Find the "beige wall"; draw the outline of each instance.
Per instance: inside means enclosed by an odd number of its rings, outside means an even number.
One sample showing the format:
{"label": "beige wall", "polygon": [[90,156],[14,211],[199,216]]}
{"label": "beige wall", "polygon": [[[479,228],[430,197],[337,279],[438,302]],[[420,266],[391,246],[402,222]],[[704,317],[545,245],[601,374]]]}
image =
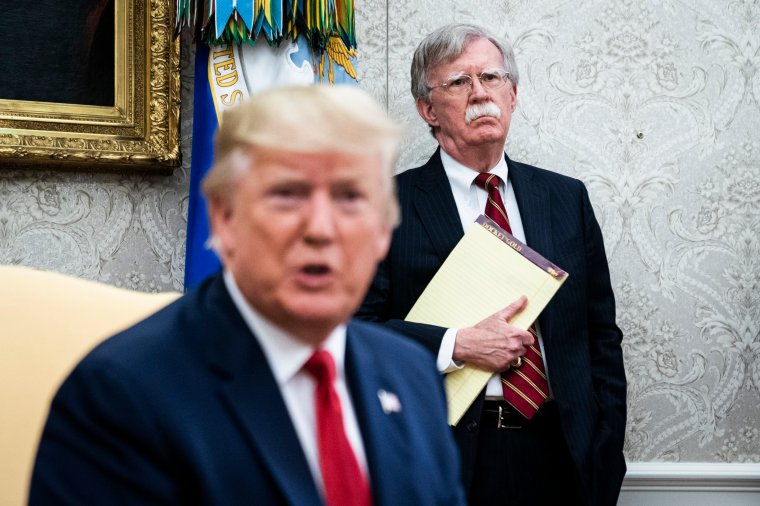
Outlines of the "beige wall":
{"label": "beige wall", "polygon": [[[521,73],[517,110],[507,148],[510,157],[583,179],[587,184],[604,232],[622,326],[629,383],[629,428],[626,449],[629,460],[645,461],[760,462],[760,149],[760,3],[751,0],[682,2],[674,0],[626,1],[475,0],[465,3],[446,0],[365,0],[357,3],[357,29],[360,48],[360,84],[387,105],[392,114],[410,125],[399,170],[419,164],[431,154],[435,144],[416,114],[409,90],[408,68],[412,50],[424,33],[447,21],[462,20],[482,23],[513,42]],[[169,177],[13,172],[0,172],[0,263],[22,263],[143,290],[179,289],[182,285],[192,107],[192,68],[189,51],[183,51],[183,167]]]}

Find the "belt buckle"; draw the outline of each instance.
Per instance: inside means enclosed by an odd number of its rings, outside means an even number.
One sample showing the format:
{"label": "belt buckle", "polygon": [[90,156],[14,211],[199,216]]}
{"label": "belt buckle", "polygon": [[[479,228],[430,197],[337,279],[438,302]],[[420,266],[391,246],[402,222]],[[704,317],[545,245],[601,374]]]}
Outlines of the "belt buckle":
{"label": "belt buckle", "polygon": [[503,406],[498,406],[497,429],[513,430],[517,430],[522,429],[522,425],[508,425],[504,419],[504,415],[505,415],[509,412],[501,407]]}

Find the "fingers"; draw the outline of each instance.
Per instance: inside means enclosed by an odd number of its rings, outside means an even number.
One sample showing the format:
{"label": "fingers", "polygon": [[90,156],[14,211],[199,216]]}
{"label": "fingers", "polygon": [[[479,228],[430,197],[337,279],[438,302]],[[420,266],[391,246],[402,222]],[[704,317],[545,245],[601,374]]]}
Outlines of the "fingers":
{"label": "fingers", "polygon": [[527,347],[535,343],[534,335],[509,323],[514,316],[523,311],[527,304],[527,297],[523,295],[504,308],[491,315],[472,327],[463,328],[458,331],[454,345],[453,360],[467,362],[486,370],[495,371],[503,371],[519,361],[521,356],[525,354]]}
{"label": "fingers", "polygon": [[525,353],[527,346],[523,344],[524,334],[531,338],[530,334],[508,324],[502,320],[502,328],[495,331],[477,326],[460,329],[457,333],[452,357],[455,361],[466,362],[485,370],[496,372],[505,370],[521,356]]}
{"label": "fingers", "polygon": [[496,313],[501,318],[509,322],[513,317],[519,313],[526,307],[527,303],[527,298],[524,294],[516,300],[501,310]]}
{"label": "fingers", "polygon": [[[523,310],[524,310],[527,305],[527,297],[523,295],[516,300],[497,313],[499,317],[504,319],[509,324],[512,318]],[[521,339],[521,344],[526,347],[535,343],[535,332],[531,329],[528,331],[521,331],[513,332],[517,329],[509,325],[513,330],[512,336]]]}
{"label": "fingers", "polygon": [[532,329],[532,328],[527,331],[527,333],[519,334],[522,339],[522,343],[524,347],[527,347],[531,345],[535,344],[537,337],[535,333]]}

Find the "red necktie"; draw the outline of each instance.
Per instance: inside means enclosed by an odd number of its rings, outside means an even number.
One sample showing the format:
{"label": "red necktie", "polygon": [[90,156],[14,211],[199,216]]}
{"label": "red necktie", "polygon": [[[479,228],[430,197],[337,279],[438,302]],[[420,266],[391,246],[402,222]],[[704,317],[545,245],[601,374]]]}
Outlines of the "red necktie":
{"label": "red necktie", "polygon": [[316,379],[315,404],[317,427],[317,442],[320,466],[324,485],[327,506],[371,506],[372,500],[368,482],[361,469],[345,433],[340,400],[334,386],[336,374],[335,362],[327,350],[317,350],[305,364],[303,369]]}
{"label": "red necktie", "polygon": [[[532,325],[529,330],[534,335],[535,343],[527,349],[520,366],[511,368],[501,373],[501,379],[504,398],[508,402],[528,420],[532,418],[547,398],[549,390],[542,357],[538,347],[538,338]],[[499,189],[500,178],[496,175],[487,173],[480,173],[475,179],[476,184],[487,191],[488,199],[484,213],[510,234],[512,233],[508,216]]]}

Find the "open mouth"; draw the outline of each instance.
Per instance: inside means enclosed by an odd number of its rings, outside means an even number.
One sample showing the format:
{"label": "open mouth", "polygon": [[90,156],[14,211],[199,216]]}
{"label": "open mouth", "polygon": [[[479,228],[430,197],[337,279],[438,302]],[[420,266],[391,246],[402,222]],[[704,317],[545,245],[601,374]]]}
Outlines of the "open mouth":
{"label": "open mouth", "polygon": [[332,283],[334,271],[328,264],[315,263],[313,264],[306,264],[299,269],[299,273],[297,277],[299,284],[303,287],[307,289],[319,290],[324,288]]}
{"label": "open mouth", "polygon": [[330,272],[330,268],[326,265],[322,264],[311,264],[303,267],[302,270],[305,274],[312,276],[319,276],[328,274]]}

